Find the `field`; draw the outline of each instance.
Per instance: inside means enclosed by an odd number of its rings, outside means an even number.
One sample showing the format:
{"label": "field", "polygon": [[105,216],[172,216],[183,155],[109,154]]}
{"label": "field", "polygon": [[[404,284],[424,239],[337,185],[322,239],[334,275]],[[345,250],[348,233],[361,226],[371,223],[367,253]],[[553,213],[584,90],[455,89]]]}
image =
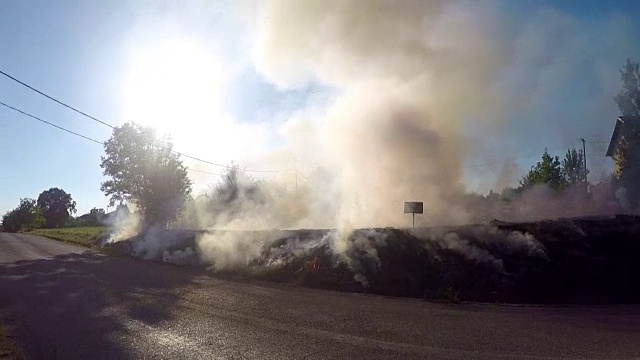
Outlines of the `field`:
{"label": "field", "polygon": [[107,227],[79,227],[75,228],[66,228],[44,229],[37,229],[29,231],[28,234],[32,234],[70,243],[93,248],[99,247],[101,238],[107,235],[109,231]]}

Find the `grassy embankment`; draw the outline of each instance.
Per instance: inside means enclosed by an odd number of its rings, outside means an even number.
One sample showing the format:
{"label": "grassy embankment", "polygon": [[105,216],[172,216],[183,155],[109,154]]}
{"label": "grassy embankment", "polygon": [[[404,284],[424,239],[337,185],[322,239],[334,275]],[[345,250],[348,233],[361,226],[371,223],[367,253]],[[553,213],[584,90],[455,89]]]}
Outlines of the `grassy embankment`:
{"label": "grassy embankment", "polygon": [[79,227],[75,228],[66,228],[44,229],[37,229],[26,232],[29,234],[41,236],[57,240],[91,248],[95,248],[99,247],[100,239],[104,236],[106,236],[109,231],[107,227]]}

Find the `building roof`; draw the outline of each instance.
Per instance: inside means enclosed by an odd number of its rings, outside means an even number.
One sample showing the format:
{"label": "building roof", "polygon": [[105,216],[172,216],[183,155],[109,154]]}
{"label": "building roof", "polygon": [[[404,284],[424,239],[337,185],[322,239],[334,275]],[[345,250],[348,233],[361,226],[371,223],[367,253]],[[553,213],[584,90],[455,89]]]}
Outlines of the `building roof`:
{"label": "building roof", "polygon": [[616,119],[616,121],[615,126],[609,144],[606,154],[607,157],[613,157],[615,153],[615,149],[618,143],[620,134],[621,133],[621,129],[624,123],[624,117],[620,116]]}
{"label": "building roof", "polygon": [[606,154],[607,157],[613,157],[615,155],[616,149],[620,140],[620,136],[623,135],[623,131],[626,123],[640,122],[640,117],[626,116],[619,116],[616,120],[615,126],[609,144]]}

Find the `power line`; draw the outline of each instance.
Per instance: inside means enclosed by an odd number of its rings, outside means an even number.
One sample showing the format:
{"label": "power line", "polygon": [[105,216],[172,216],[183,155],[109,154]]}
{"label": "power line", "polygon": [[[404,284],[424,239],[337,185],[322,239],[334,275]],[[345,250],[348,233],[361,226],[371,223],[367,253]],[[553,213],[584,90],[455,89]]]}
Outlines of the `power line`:
{"label": "power line", "polygon": [[[115,127],[108,123],[88,114],[49,95],[0,70],[0,74],[5,76],[10,79],[27,88],[53,101],[74,111],[79,114],[97,122],[108,127],[112,129]],[[213,162],[209,161],[193,156],[182,153],[175,150],[172,150],[175,154],[198,161],[212,165],[222,167],[227,169],[231,169],[231,166]],[[274,173],[282,172],[280,170],[264,170],[248,169],[244,169],[244,171],[251,172]],[[69,132],[69,130],[64,130]]]}
{"label": "power line", "polygon": [[[74,111],[88,118],[113,129],[114,126],[88,114],[53,97],[43,92],[0,70],[0,73],[10,79],[49,99]],[[16,111],[60,129],[73,134],[101,144],[104,143],[84,136],[63,128],[26,113],[20,110],[3,103],[1,104]],[[171,151],[178,155],[208,164],[229,169],[233,167],[231,166],[209,161],[174,150]],[[502,164],[503,162],[493,162],[491,163],[479,164],[464,166],[462,168],[478,168]],[[272,173],[279,173],[284,171],[282,170],[270,170],[242,169],[247,172]],[[530,155],[516,158],[510,158],[507,160],[516,160],[529,158],[536,155]],[[589,142],[593,144],[605,144],[609,142]],[[210,173],[213,174],[219,175],[219,173]],[[198,172],[209,173],[203,171]]]}
{"label": "power line", "polygon": [[97,122],[98,122],[113,129],[114,126],[85,113],[63,102],[56,99],[37,89],[25,83],[6,73],[0,70],[0,74],[1,74],[18,83],[38,93],[43,96],[78,113]]}
{"label": "power line", "polygon": [[[92,142],[100,145],[104,145],[104,142],[100,141],[78,133],[63,127],[55,124],[33,115],[0,101],[0,105],[5,106],[5,107],[45,124]],[[491,162],[493,163],[479,164],[467,166],[463,166],[463,168],[473,168],[504,164],[504,162]],[[184,168],[189,171],[213,175],[219,176],[224,175],[220,173],[200,170],[187,167]],[[535,156],[535,154],[514,158],[513,157],[506,160],[513,160],[529,158]],[[558,150],[559,149],[551,149],[551,151]],[[177,152],[176,152],[178,155],[183,155]],[[600,143],[598,142],[591,142],[594,143]],[[277,170],[272,172],[278,172]]]}
{"label": "power line", "polygon": [[[53,97],[0,70],[0,74],[1,74],[27,88],[38,93],[39,94],[88,118],[113,129],[115,127],[108,123],[88,114]],[[231,168],[231,166],[213,162],[196,157],[173,150],[171,151],[181,156],[212,165],[222,167],[227,169]],[[492,163],[480,164],[465,166],[462,168],[476,168],[490,166],[503,163],[504,162],[494,162]],[[283,170],[266,170],[244,169],[244,171],[250,172],[273,173],[283,172]],[[516,158],[511,158],[510,160],[529,158],[536,155],[530,155],[522,157]],[[609,142],[602,141],[602,142],[592,142],[592,144],[608,144]],[[19,110],[12,108],[13,109],[27,115],[42,121],[42,120],[27,114]],[[74,133],[70,130],[62,129],[66,132]],[[56,127],[58,127],[55,124],[49,124]],[[84,137],[83,135],[76,134],[76,135]],[[3,104],[8,107],[10,106]]]}
{"label": "power line", "polygon": [[[12,106],[0,101],[0,105],[4,106],[12,110],[31,118],[63,131],[67,132],[71,134],[101,145],[105,143],[100,141],[78,133],[40,118],[31,114],[25,112]],[[185,168],[190,171],[209,174],[214,175],[223,175],[219,173],[204,171],[186,167]]]}
{"label": "power line", "polygon": [[[195,160],[205,163],[221,167],[228,169],[232,169],[232,166],[216,163],[205,160],[182,153],[174,150],[173,152],[181,156],[182,156]],[[282,171],[280,170],[263,170],[247,169],[243,169],[244,171],[251,172],[272,173],[277,173]]]}
{"label": "power line", "polygon": [[187,170],[194,172],[202,173],[207,174],[209,174],[214,175],[221,176],[224,174],[213,172],[211,172],[200,170],[195,169],[187,167]]}
{"label": "power line", "polygon": [[46,124],[64,131],[83,138],[101,145],[105,143],[75,132],[47,121],[16,108],[6,104],[0,101],[0,105],[4,106],[10,109],[20,113],[31,118]]}

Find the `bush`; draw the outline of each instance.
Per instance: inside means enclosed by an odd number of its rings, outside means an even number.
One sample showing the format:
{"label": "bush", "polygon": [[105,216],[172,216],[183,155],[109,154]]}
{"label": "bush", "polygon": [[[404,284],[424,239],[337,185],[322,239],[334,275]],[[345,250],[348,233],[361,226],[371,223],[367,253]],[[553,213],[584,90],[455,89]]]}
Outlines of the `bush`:
{"label": "bush", "polygon": [[46,223],[41,209],[36,204],[36,200],[26,198],[20,200],[20,204],[17,208],[6,213],[3,217],[2,225],[6,231],[11,232],[27,231],[32,229],[41,228]]}

